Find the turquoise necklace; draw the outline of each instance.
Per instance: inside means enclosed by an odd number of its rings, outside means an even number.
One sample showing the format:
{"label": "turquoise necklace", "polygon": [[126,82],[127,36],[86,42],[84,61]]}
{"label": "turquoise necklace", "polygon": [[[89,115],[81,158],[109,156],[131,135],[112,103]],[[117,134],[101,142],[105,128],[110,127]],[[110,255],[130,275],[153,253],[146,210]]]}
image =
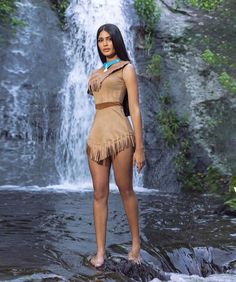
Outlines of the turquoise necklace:
{"label": "turquoise necklace", "polygon": [[103,63],[104,72],[106,72],[110,66],[122,60],[118,58],[119,59],[115,59],[111,61]]}

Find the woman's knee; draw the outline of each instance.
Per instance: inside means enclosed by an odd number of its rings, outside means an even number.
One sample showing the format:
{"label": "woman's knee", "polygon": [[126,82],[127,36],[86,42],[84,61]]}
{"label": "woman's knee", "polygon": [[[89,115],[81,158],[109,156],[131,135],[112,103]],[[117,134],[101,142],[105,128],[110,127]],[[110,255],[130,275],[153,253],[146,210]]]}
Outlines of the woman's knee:
{"label": "woman's knee", "polygon": [[108,198],[108,193],[109,193],[108,189],[108,185],[104,185],[106,184],[102,185],[96,185],[94,188],[94,200],[98,202],[106,202]]}
{"label": "woman's knee", "polygon": [[126,185],[128,186],[118,186],[121,197],[126,199],[127,198],[133,197],[135,195],[133,189],[131,185]]}

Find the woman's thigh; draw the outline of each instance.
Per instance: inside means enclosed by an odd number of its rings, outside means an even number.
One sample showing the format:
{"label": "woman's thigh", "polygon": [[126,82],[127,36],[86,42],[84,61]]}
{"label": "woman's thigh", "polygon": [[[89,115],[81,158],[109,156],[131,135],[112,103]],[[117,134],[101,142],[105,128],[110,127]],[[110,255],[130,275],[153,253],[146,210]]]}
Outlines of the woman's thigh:
{"label": "woman's thigh", "polygon": [[109,185],[109,181],[111,162],[111,158],[107,158],[105,162],[106,163],[101,164],[94,161],[87,157],[88,161],[89,169],[91,174],[93,185],[94,190],[101,196],[104,196],[104,192],[106,195],[108,192]]}
{"label": "woman's thigh", "polygon": [[126,190],[131,189],[132,191],[133,185],[132,187],[133,173],[133,158],[134,148],[131,146],[123,150],[114,156],[112,158],[112,165],[113,167],[116,184],[122,193],[123,188],[124,189]]}

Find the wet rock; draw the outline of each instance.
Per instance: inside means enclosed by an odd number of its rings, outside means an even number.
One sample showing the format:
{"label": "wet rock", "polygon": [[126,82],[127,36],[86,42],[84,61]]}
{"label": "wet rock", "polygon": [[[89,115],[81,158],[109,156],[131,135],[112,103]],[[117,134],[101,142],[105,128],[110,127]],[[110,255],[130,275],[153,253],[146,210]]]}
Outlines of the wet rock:
{"label": "wet rock", "polygon": [[161,280],[162,281],[168,281],[169,277],[169,275],[165,274],[163,271],[159,270],[155,270],[150,266],[146,264],[142,263],[139,265],[133,263],[124,258],[114,257],[110,257],[105,261],[105,265],[102,267],[103,271],[110,271],[120,273],[136,281],[148,282],[152,279],[157,278]]}

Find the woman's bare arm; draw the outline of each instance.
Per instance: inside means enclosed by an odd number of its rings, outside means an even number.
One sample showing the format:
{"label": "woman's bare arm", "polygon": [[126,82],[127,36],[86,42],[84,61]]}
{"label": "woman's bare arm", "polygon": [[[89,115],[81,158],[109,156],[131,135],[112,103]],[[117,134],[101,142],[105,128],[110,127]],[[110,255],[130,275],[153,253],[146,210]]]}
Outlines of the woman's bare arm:
{"label": "woman's bare arm", "polygon": [[129,106],[130,114],[134,129],[135,135],[136,145],[136,149],[140,149],[144,147],[143,145],[142,132],[142,121],[139,102],[138,85],[136,73],[134,68],[132,64],[129,64],[123,68],[123,78],[125,82],[127,89],[128,94]]}
{"label": "woman's bare arm", "polygon": [[123,68],[123,78],[125,82],[128,94],[128,97],[130,114],[132,121],[134,129],[135,139],[136,146],[133,158],[133,164],[134,166],[136,162],[137,169],[139,174],[141,170],[145,163],[144,147],[143,143],[142,132],[142,120],[139,102],[138,85],[136,73],[134,68],[132,64],[129,64]]}

